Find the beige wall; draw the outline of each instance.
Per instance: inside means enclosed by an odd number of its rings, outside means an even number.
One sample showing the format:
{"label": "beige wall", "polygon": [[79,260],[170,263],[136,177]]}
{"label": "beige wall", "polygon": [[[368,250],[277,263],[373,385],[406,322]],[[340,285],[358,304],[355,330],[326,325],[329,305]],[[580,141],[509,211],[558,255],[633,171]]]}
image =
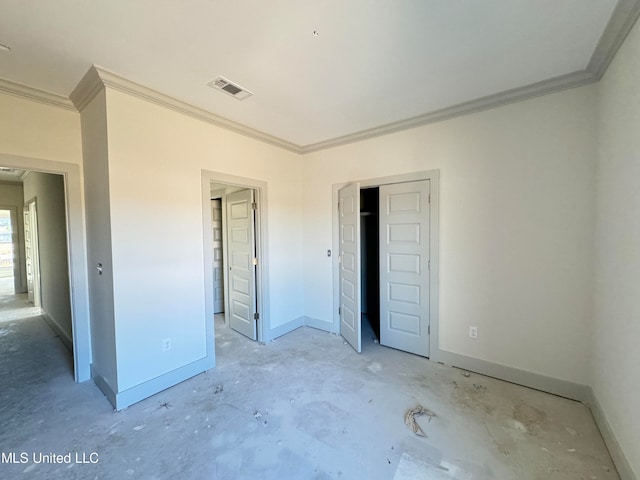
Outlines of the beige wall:
{"label": "beige wall", "polygon": [[39,158],[77,164],[82,164],[82,155],[80,133],[80,117],[79,113],[0,93],[0,154]]}
{"label": "beige wall", "polygon": [[[308,317],[332,321],[332,264],[325,254],[332,241],[332,184],[430,169],[440,169],[440,349],[580,384],[588,383],[591,339],[591,310],[595,172],[595,86],[588,86],[513,104],[462,117],[308,155],[304,160],[305,262],[305,310]],[[468,325],[479,326],[479,339],[468,338]]]}
{"label": "beige wall", "polygon": [[595,325],[592,384],[595,394],[636,477],[640,478],[640,398],[639,368],[640,364],[640,257],[640,189],[638,182],[640,175],[640,26],[636,24],[598,86],[598,159],[596,251]]}
{"label": "beige wall", "polygon": [[[109,151],[109,183],[119,390],[124,390],[203,357],[205,353],[205,315],[203,222],[201,181],[203,169],[267,182],[270,274],[270,316],[272,329],[303,316],[302,263],[302,165],[299,156],[107,88],[108,147]],[[168,352],[161,351],[164,338],[172,338],[172,349]]]}
{"label": "beige wall", "polygon": [[[78,113],[47,105],[0,92],[0,161],[3,165],[20,168],[29,168],[30,164],[19,157],[27,157],[72,163],[82,165],[82,155],[80,137],[80,118]],[[21,278],[22,291],[26,291],[26,272],[23,264],[21,271]],[[19,229],[23,232],[22,202],[20,208]],[[21,253],[24,260],[23,245]]]}

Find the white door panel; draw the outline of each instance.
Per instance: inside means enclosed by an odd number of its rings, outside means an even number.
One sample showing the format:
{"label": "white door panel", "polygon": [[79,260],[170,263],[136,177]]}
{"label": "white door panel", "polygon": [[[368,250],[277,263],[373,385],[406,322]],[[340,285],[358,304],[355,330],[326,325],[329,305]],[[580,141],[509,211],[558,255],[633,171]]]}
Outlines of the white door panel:
{"label": "white door panel", "polygon": [[359,184],[355,183],[342,188],[339,192],[339,199],[340,273],[340,326],[341,334],[357,352],[361,352],[361,323],[360,282],[360,195]]}
{"label": "white door panel", "polygon": [[254,212],[252,205],[254,196],[252,190],[243,190],[226,196],[227,208],[227,234],[229,265],[229,325],[235,330],[254,340],[257,339],[256,321],[254,317],[256,310],[256,281],[254,260],[255,256],[255,231]]}
{"label": "white door panel", "polygon": [[379,188],[380,205],[380,344],[424,356],[429,356],[429,180],[386,185]]}

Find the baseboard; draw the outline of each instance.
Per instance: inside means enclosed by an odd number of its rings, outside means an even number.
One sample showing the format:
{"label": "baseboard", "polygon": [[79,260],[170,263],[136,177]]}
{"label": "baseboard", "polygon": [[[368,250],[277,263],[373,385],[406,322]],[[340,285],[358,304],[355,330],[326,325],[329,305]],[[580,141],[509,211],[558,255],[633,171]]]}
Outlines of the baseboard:
{"label": "baseboard", "polygon": [[106,381],[103,376],[98,373],[94,368],[92,363],[91,368],[91,375],[93,380],[96,385],[103,393],[107,398],[110,403],[115,407],[116,403],[116,394],[110,386]]}
{"label": "baseboard", "polygon": [[307,316],[304,317],[304,325],[310,327],[325,331],[332,333],[337,333],[334,328],[333,322],[326,321]]}
{"label": "baseboard", "polygon": [[41,315],[49,326],[53,329],[67,349],[71,352],[73,352],[73,340],[69,334],[52,318],[44,308],[41,308]]}
{"label": "baseboard", "polygon": [[589,387],[583,385],[514,368],[442,350],[438,350],[430,355],[432,360],[473,372],[556,395],[585,403],[589,400]]}
{"label": "baseboard", "polygon": [[590,409],[610,454],[621,480],[638,480],[629,463],[591,387],[538,374],[442,350],[438,350],[431,356],[432,360],[473,372],[574,400],[586,404]]}
{"label": "baseboard", "polygon": [[265,343],[272,341],[279,337],[284,335],[304,325],[304,317],[299,317],[295,319],[284,324],[274,328],[267,332],[266,331],[266,335]]}
{"label": "baseboard", "polygon": [[176,385],[188,379],[215,367],[215,362],[213,358],[206,357],[140,384],[115,394],[115,402],[112,403],[117,411],[124,409],[138,402],[146,399],[160,392]]}
{"label": "baseboard", "polygon": [[617,440],[600,404],[597,399],[593,391],[589,386],[588,391],[589,399],[585,402],[590,408],[595,421],[599,429],[620,477],[623,480],[639,480],[633,471],[620,445]]}

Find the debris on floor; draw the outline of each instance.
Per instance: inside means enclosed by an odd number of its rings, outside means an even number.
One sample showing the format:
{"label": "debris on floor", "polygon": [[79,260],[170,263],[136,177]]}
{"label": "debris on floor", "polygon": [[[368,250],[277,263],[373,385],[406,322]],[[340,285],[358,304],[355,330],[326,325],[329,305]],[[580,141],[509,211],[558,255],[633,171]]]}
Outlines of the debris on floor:
{"label": "debris on floor", "polygon": [[262,415],[259,411],[255,411],[254,416],[255,419],[258,420],[262,417]]}
{"label": "debris on floor", "polygon": [[215,388],[214,395],[221,393],[223,390],[223,386],[222,384],[218,384]]}
{"label": "debris on floor", "polygon": [[470,373],[468,372],[463,370],[462,372],[461,372],[464,377],[470,377]]}
{"label": "debris on floor", "polygon": [[426,435],[422,429],[417,423],[415,417],[422,415],[427,415],[430,421],[432,417],[437,416],[433,412],[418,404],[413,408],[408,410],[405,414],[404,419],[405,425],[407,425],[416,435],[426,437]]}

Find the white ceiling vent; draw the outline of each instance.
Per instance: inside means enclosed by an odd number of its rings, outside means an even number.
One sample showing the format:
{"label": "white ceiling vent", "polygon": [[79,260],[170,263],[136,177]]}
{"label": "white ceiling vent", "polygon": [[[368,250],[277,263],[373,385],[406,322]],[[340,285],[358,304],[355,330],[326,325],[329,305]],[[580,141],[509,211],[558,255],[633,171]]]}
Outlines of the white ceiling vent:
{"label": "white ceiling vent", "polygon": [[242,100],[254,94],[253,93],[221,76],[219,76],[214,80],[208,83],[207,85],[222,91],[230,95],[239,100]]}

